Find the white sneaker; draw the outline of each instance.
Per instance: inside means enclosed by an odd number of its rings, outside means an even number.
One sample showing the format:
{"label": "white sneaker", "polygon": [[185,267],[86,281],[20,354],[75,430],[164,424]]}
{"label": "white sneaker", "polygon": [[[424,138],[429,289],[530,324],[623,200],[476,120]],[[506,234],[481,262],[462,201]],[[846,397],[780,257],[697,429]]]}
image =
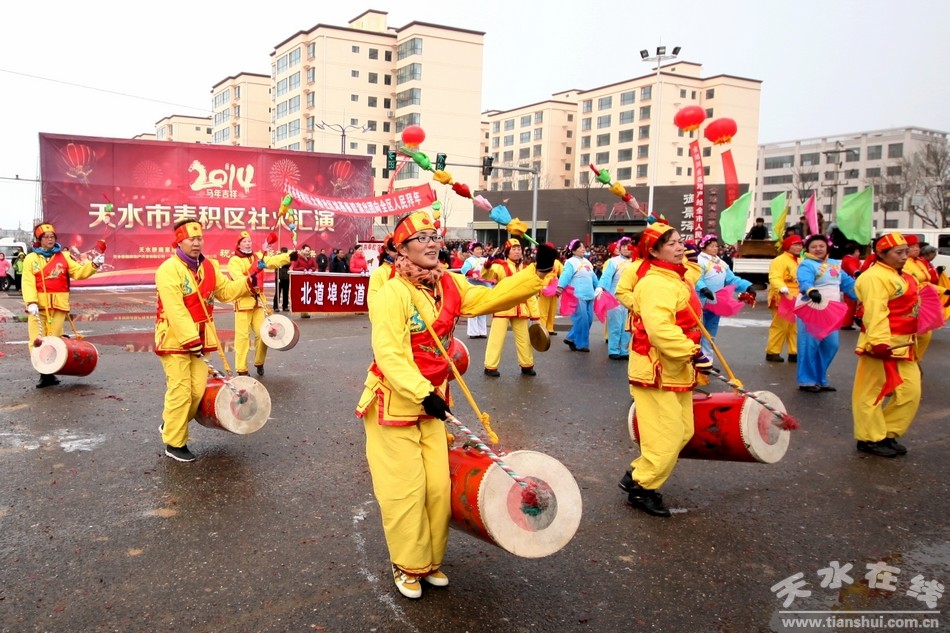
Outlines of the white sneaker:
{"label": "white sneaker", "polygon": [[407,598],[416,599],[420,598],[422,595],[421,585],[418,578],[410,576],[394,565],[393,566],[393,573],[394,581],[400,593]]}
{"label": "white sneaker", "polygon": [[436,570],[425,576],[422,579],[429,584],[438,587],[444,587],[449,585],[449,580],[446,574],[440,570]]}

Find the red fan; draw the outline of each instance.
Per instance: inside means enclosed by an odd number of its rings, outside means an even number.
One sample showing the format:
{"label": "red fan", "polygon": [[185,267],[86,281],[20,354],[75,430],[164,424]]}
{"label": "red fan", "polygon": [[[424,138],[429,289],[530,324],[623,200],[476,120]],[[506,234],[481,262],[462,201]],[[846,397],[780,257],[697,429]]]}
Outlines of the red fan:
{"label": "red fan", "polygon": [[840,329],[848,309],[847,305],[840,301],[823,301],[819,303],[809,302],[803,303],[795,308],[795,314],[803,321],[806,331],[817,339],[822,340],[832,333]]}
{"label": "red fan", "polygon": [[796,323],[795,304],[795,299],[784,295],[780,297],[777,310],[779,317],[791,323]]}
{"label": "red fan", "polygon": [[736,290],[734,285],[728,285],[715,293],[716,301],[707,301],[703,307],[703,309],[719,316],[731,317],[739,313],[744,303],[734,298]]}
{"label": "red fan", "polygon": [[578,300],[574,292],[573,287],[569,286],[564,289],[564,290],[560,298],[559,314],[563,316],[572,316],[579,304]]}
{"label": "red fan", "polygon": [[604,322],[606,318],[606,313],[610,310],[620,305],[619,301],[610,292],[604,291],[594,300],[593,310],[595,315],[600,322]]}
{"label": "red fan", "polygon": [[933,286],[927,285],[920,290],[920,304],[918,314],[918,334],[923,334],[943,327],[946,321],[944,317],[944,310],[941,297],[937,293]]}

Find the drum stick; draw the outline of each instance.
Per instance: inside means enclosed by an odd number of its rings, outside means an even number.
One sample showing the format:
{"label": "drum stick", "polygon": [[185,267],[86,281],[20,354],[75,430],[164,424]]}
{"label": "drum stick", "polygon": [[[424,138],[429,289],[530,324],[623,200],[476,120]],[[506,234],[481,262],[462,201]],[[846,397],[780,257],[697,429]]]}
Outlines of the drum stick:
{"label": "drum stick", "polygon": [[741,390],[742,383],[733,373],[726,360],[716,344],[712,336],[702,323],[702,320],[696,313],[687,301],[687,307],[694,318],[702,334],[709,342],[715,354],[728,374],[730,380],[733,381]]}
{"label": "drum stick", "polygon": [[797,420],[787,413],[780,411],[764,400],[731,381],[719,371],[713,368],[707,371],[711,374],[726,384],[745,397],[753,400],[759,404],[773,415],[772,423],[784,430],[792,431],[801,427]]}
{"label": "drum stick", "polygon": [[521,508],[523,512],[531,516],[537,516],[546,509],[550,501],[539,489],[536,483],[516,474],[513,470],[476,435],[451,413],[446,412],[446,420],[456,426],[464,435],[475,443],[476,447],[480,450],[523,488]]}
{"label": "drum stick", "polygon": [[243,389],[239,390],[230,383],[230,378],[223,375],[217,371],[208,358],[202,354],[200,357],[208,367],[212,375],[216,378],[221,379],[223,384],[229,389],[234,396],[238,398],[238,404],[245,404],[248,400],[247,391]]}

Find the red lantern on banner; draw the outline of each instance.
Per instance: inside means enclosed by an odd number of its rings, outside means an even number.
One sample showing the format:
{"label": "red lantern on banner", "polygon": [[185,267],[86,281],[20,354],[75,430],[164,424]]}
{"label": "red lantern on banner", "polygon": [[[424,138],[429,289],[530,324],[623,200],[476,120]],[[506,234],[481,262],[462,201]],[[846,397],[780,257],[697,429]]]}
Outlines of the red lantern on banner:
{"label": "red lantern on banner", "polygon": [[403,130],[401,136],[402,141],[405,146],[411,149],[417,148],[424,141],[426,136],[424,131],[420,126],[410,125]]}
{"label": "red lantern on banner", "polygon": [[83,184],[88,184],[88,177],[92,172],[95,166],[96,160],[96,156],[92,149],[87,145],[74,143],[70,142],[58,151],[67,168],[67,175],[78,180]]}
{"label": "red lantern on banner", "polygon": [[728,118],[720,118],[712,121],[706,128],[704,132],[705,138],[716,145],[730,143],[737,132],[737,125],[734,119]]}
{"label": "red lantern on banner", "polygon": [[332,163],[329,168],[330,180],[335,193],[349,188],[349,183],[354,173],[354,169],[350,160],[340,160]]}
{"label": "red lantern on banner", "polygon": [[685,132],[697,130],[706,118],[706,114],[703,108],[694,105],[685,107],[679,110],[674,117],[674,125]]}

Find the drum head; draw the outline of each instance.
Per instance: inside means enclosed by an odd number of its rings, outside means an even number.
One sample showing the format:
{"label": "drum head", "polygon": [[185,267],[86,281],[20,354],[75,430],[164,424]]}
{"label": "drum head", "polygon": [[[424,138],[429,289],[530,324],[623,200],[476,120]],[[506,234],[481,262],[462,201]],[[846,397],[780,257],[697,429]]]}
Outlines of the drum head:
{"label": "drum head", "polygon": [[634,444],[639,445],[639,441],[638,434],[635,422],[636,410],[636,403],[632,402],[628,411],[627,424],[627,428],[630,439]]}
{"label": "drum head", "polygon": [[272,314],[267,316],[261,326],[259,334],[261,340],[267,347],[278,350],[288,350],[295,346],[299,339],[299,329],[296,323],[290,319],[280,314]]}
{"label": "drum head", "polygon": [[240,376],[229,379],[231,383],[243,396],[236,396],[226,385],[222,385],[215,399],[215,415],[219,423],[224,429],[236,434],[248,434],[259,430],[268,420],[271,410],[271,400],[267,391],[263,384],[249,376]]}
{"label": "drum head", "polygon": [[529,326],[529,338],[531,346],[538,352],[544,352],[549,350],[550,346],[550,336],[545,327],[536,322]]}
{"label": "drum head", "polygon": [[550,456],[534,451],[515,451],[501,458],[514,472],[530,481],[538,502],[525,506],[524,488],[494,463],[487,470],[479,488],[478,503],[486,529],[496,544],[513,554],[528,558],[544,557],[559,551],[571,540],[579,525],[582,511],[582,498],[575,480],[566,467]]}
{"label": "drum head", "polygon": [[39,338],[41,344],[37,347],[31,344],[31,361],[33,366],[36,371],[42,374],[54,374],[60,371],[65,364],[68,358],[68,351],[66,343],[63,338],[52,336],[45,336]]}
{"label": "drum head", "polygon": [[[466,345],[457,338],[453,338],[452,342],[447,350],[448,354],[460,375],[464,375],[470,364],[470,355]],[[450,373],[448,379],[454,381],[454,373]]]}
{"label": "drum head", "polygon": [[[790,441],[790,432],[782,429],[774,423],[775,416],[761,405],[750,398],[746,398],[742,408],[741,431],[743,440],[751,455],[761,462],[766,463],[775,463],[781,460],[788,448]],[[753,394],[779,411],[786,412],[784,405],[777,395],[767,391],[754,391]]]}

